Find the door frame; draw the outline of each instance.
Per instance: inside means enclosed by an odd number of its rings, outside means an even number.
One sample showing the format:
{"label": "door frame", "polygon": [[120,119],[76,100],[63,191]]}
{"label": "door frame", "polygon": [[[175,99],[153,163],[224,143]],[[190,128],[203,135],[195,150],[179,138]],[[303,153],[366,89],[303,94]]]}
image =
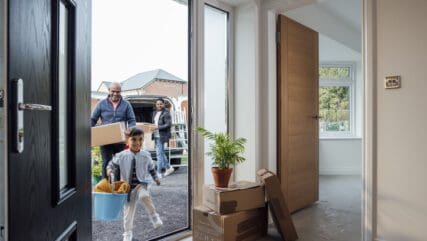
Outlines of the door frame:
{"label": "door frame", "polygon": [[8,115],[7,108],[8,104],[7,93],[8,85],[7,87],[8,79],[7,80],[8,72],[8,63],[7,59],[8,49],[7,47],[8,33],[7,29],[8,25],[8,1],[2,1],[1,5],[2,12],[0,13],[0,17],[3,21],[3,26],[0,28],[3,28],[3,32],[0,37],[2,45],[0,47],[4,57],[2,62],[0,62],[0,73],[1,71],[0,90],[2,91],[3,111],[2,118],[3,116],[3,126],[0,127],[3,131],[3,135],[2,137],[4,141],[3,146],[3,150],[4,152],[2,156],[3,160],[0,166],[4,169],[0,171],[2,176],[2,180],[0,181],[0,185],[3,185],[4,190],[3,194],[3,206],[0,207],[3,213],[3,217],[0,217],[0,237],[4,237],[5,240],[8,240],[8,177],[8,140]]}
{"label": "door frame", "polygon": [[362,155],[362,231],[362,241],[372,241],[376,240],[377,234],[377,207],[376,203],[377,193],[377,144],[377,138],[375,130],[377,125],[376,104],[376,87],[375,76],[376,70],[375,61],[376,41],[375,36],[376,30],[375,25],[376,23],[374,14],[375,6],[375,1],[367,0],[361,0],[362,8],[362,70],[364,78],[364,97],[363,110],[364,116],[363,120]]}
{"label": "door frame", "polygon": [[[375,11],[376,5],[375,1],[367,0],[360,0],[362,20],[361,24],[362,58],[363,94],[362,112],[363,116],[362,127],[362,168],[361,172],[362,176],[361,205],[361,241],[377,241],[377,151],[377,135],[375,131],[377,126],[376,101],[376,75],[375,54],[377,41],[375,37],[376,31],[376,24]],[[269,9],[267,18],[268,24],[268,49],[269,47],[268,59],[269,63],[274,63],[269,68],[270,71],[276,69],[275,54],[276,50],[273,51],[275,45],[277,17],[280,11],[274,7]],[[272,170],[277,169],[276,164],[269,161],[266,165]],[[274,87],[277,80],[274,75],[268,82]],[[270,132],[269,142],[273,140],[275,136]],[[278,158],[270,153],[272,160]],[[276,99],[273,93],[269,98]],[[277,118],[275,114],[269,118]],[[276,144],[276,152],[277,150],[277,142]]]}

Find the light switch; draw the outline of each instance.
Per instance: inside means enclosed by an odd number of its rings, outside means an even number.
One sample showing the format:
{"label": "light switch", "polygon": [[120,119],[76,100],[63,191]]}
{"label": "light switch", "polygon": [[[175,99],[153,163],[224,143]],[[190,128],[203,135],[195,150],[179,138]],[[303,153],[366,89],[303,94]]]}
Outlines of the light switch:
{"label": "light switch", "polygon": [[401,88],[401,77],[399,76],[388,76],[386,77],[385,78],[385,89],[394,89]]}

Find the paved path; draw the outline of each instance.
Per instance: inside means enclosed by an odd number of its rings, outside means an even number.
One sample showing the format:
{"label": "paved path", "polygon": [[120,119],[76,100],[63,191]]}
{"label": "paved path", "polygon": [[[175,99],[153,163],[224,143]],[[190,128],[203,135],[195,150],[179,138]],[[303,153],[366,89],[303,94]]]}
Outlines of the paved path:
{"label": "paved path", "polygon": [[[134,231],[134,241],[142,241],[151,239],[174,231],[183,228],[187,227],[188,205],[188,185],[187,167],[181,167],[171,175],[166,177],[161,180],[161,186],[152,185],[151,190],[152,198],[155,204],[157,210],[164,224],[161,228],[155,229],[152,226],[143,207],[139,205],[135,214]],[[118,221],[103,222],[99,221],[93,221],[92,241],[118,241],[122,240],[123,227],[122,220]]]}

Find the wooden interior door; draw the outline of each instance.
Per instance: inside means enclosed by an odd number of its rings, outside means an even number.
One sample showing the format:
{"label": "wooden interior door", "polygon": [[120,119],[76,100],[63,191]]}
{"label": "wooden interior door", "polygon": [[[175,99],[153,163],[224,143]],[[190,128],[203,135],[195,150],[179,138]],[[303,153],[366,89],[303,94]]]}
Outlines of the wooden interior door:
{"label": "wooden interior door", "polygon": [[278,91],[277,95],[278,101],[278,173],[281,183],[281,187],[290,210],[292,212],[305,207],[318,200],[319,192],[318,140],[318,71],[318,33],[280,14],[278,21],[278,30],[279,34],[278,49]]}

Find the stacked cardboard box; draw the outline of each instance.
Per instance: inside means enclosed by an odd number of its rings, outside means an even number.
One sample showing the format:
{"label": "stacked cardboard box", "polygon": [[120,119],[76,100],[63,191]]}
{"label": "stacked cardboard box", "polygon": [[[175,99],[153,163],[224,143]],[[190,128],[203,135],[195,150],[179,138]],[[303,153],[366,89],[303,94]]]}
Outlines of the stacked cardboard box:
{"label": "stacked cardboard box", "polygon": [[262,184],[242,181],[244,182],[231,183],[228,188],[215,188],[213,185],[205,186],[203,196],[203,207],[194,207],[193,214],[194,219],[193,232],[193,240],[196,241],[208,240],[213,241],[232,241],[236,240],[243,241],[250,241],[255,240],[267,234],[267,209],[265,201],[264,187]]}

